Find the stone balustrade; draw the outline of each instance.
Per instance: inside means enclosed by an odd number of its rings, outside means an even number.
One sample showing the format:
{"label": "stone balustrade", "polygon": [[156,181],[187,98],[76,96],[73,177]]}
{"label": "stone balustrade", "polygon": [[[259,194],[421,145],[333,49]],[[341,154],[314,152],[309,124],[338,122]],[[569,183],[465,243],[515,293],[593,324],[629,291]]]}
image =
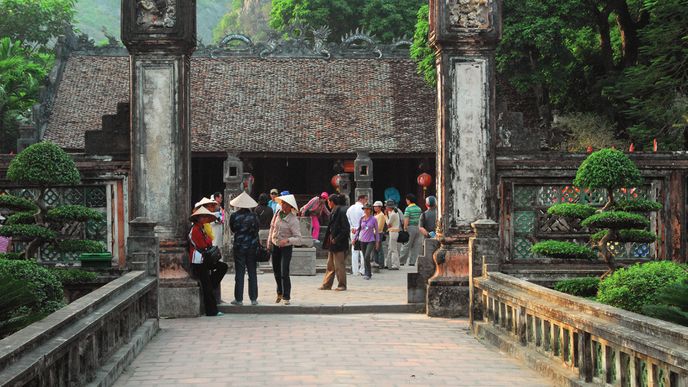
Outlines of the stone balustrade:
{"label": "stone balustrade", "polygon": [[474,333],[525,361],[543,373],[555,378],[558,385],[582,385],[589,382],[598,385],[688,387],[688,328],[558,292],[500,273],[488,273],[485,269],[482,276],[474,279],[475,292],[482,311],[482,320],[473,321]]}
{"label": "stone balustrade", "polygon": [[79,299],[39,321],[0,341],[0,386],[49,385],[82,385],[90,382],[99,385],[112,385],[123,369],[142,349],[158,329],[157,302],[157,277],[148,275],[145,271],[132,271]]}

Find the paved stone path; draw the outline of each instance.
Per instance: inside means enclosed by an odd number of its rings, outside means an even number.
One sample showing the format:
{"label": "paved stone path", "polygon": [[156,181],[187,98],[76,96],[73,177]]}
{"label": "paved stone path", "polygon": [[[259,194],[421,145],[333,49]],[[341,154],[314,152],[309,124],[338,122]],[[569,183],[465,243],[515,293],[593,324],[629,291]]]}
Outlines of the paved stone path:
{"label": "paved stone path", "polygon": [[161,321],[161,330],[117,382],[115,386],[161,386],[184,385],[225,386],[273,386],[307,385],[396,386],[406,385],[459,386],[550,386],[550,382],[509,357],[485,346],[469,334],[467,320],[433,319],[417,314],[301,315],[262,315],[245,314]]}

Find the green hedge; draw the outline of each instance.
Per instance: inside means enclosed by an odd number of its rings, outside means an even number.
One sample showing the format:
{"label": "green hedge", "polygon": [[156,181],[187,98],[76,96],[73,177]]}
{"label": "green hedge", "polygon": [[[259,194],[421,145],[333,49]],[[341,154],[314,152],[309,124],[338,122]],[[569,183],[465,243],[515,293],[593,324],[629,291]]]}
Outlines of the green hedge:
{"label": "green hedge", "polygon": [[20,224],[35,224],[35,218],[34,216],[35,212],[25,211],[27,212],[17,212],[11,215],[6,218],[5,225]]}
{"label": "green hedge", "polygon": [[101,221],[105,216],[99,211],[83,206],[77,205],[65,205],[50,209],[47,213],[47,219],[52,222],[66,222],[73,221],[84,222],[90,220]]}
{"label": "green hedge", "polygon": [[[618,230],[619,238],[614,239],[613,241],[624,242],[653,243],[657,240],[657,235],[653,232],[647,230],[635,229],[629,229],[625,230]],[[599,242],[603,237],[607,235],[608,230],[602,230],[591,235],[591,241],[595,242]]]}
{"label": "green hedge", "polygon": [[0,260],[0,276],[17,280],[24,282],[35,296],[35,302],[25,307],[35,312],[46,313],[51,313],[64,306],[63,297],[63,289],[60,281],[49,269],[45,268],[31,260]]}
{"label": "green hedge", "polygon": [[562,203],[560,204],[556,204],[548,208],[548,214],[553,215],[572,218],[584,219],[592,215],[596,212],[596,208],[589,205],[582,204],[576,203]]}
{"label": "green hedge", "polygon": [[7,208],[16,211],[31,211],[35,212],[39,209],[33,202],[27,199],[7,194],[0,194],[0,207]]}
{"label": "green hedge", "polygon": [[585,298],[595,297],[598,291],[600,280],[598,277],[581,277],[579,278],[575,278],[559,281],[554,285],[554,289],[558,291],[580,297],[587,297]]}
{"label": "green hedge", "polygon": [[668,286],[663,289],[657,294],[658,304],[654,305],[646,305],[642,307],[643,314],[682,325],[688,326],[688,281],[683,283]]}
{"label": "green hedge", "polygon": [[36,296],[27,285],[24,281],[18,280],[4,274],[0,274],[0,294],[3,294],[0,298],[0,339],[5,337],[42,318],[46,313],[33,311],[28,306],[37,303]]}
{"label": "green hedge", "polygon": [[639,186],[642,182],[640,172],[637,167],[623,152],[613,149],[602,149],[591,154],[582,162],[578,169],[573,184],[578,187],[594,189],[601,188],[618,189],[618,188]]}
{"label": "green hedge", "polygon": [[48,240],[54,239],[57,237],[57,233],[51,230],[41,226],[36,225],[24,224],[17,224],[15,225],[7,225],[0,228],[0,235],[5,236],[35,238],[42,238]]}
{"label": "green hedge", "polygon": [[641,212],[641,213],[658,211],[662,209],[663,207],[659,202],[643,199],[635,199],[631,200],[627,199],[622,199],[617,201],[611,206],[611,210],[633,212]]}
{"label": "green hedge", "polygon": [[7,178],[11,181],[41,186],[60,185],[77,185],[80,181],[80,175],[73,160],[67,153],[54,143],[44,141],[30,146],[25,149],[12,159],[7,171]]}
{"label": "green hedge", "polygon": [[627,229],[649,227],[650,223],[649,219],[643,215],[632,213],[617,211],[610,211],[595,214],[587,218],[581,222],[581,225],[585,227],[596,228]]}
{"label": "green hedge", "polygon": [[56,251],[66,253],[72,252],[87,253],[100,253],[106,251],[105,247],[102,242],[98,241],[90,240],[65,240],[54,243],[53,245]]}
{"label": "green hedge", "polygon": [[531,248],[531,252],[553,258],[562,258],[569,259],[573,258],[590,259],[597,259],[597,254],[587,246],[583,246],[573,242],[547,240],[534,244]]}
{"label": "green hedge", "polygon": [[0,253],[0,259],[16,260],[20,260],[24,259],[24,255],[23,253],[9,252],[7,253]]}
{"label": "green hedge", "polygon": [[669,261],[654,261],[635,265],[617,270],[612,274],[600,282],[597,301],[634,312],[641,313],[644,306],[658,304],[659,293],[666,287],[688,281],[688,271],[686,266]]}
{"label": "green hedge", "polygon": [[98,278],[98,274],[96,273],[78,269],[53,269],[52,272],[59,280],[63,286],[68,284],[87,283],[92,282]]}

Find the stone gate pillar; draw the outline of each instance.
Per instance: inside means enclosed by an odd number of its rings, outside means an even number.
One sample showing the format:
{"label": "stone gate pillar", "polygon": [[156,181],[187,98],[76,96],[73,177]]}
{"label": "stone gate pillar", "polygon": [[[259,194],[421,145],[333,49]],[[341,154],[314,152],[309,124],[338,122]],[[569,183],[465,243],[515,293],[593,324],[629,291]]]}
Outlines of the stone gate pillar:
{"label": "stone gate pillar", "polygon": [[479,219],[495,218],[495,95],[494,54],[501,32],[501,0],[430,0],[430,30],[429,39],[436,52],[438,81],[437,176],[438,219],[437,230],[441,246],[434,256],[437,266],[435,275],[429,280],[427,296],[427,313],[431,316],[468,316],[469,298],[469,262],[468,241],[472,234],[471,223]]}
{"label": "stone gate pillar", "polygon": [[166,311],[161,309],[161,316],[198,315],[198,296],[195,282],[188,281],[188,275],[183,266],[188,260],[184,246],[189,227],[190,201],[190,56],[196,46],[196,0],[122,0],[122,40],[130,54],[131,167],[130,188],[130,218],[144,217],[156,223],[155,232],[161,243],[160,268],[161,287],[160,298],[171,297],[178,299],[179,310]]}

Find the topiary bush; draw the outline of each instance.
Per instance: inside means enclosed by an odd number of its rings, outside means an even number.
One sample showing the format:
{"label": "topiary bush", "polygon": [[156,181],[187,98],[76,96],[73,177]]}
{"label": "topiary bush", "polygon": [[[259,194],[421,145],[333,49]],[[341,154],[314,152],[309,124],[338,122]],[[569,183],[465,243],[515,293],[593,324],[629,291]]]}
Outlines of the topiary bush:
{"label": "topiary bush", "polygon": [[601,209],[578,203],[568,203],[552,205],[548,210],[548,215],[581,220],[580,225],[591,230],[590,244],[596,248],[597,254],[590,248],[581,246],[577,249],[575,243],[555,241],[541,241],[531,246],[531,251],[537,254],[558,258],[590,258],[597,255],[603,259],[610,269],[605,275],[612,273],[616,268],[614,257],[608,245],[615,242],[632,242],[651,243],[657,240],[656,234],[644,229],[651,225],[647,215],[638,213],[656,211],[663,207],[659,203],[642,199],[625,200],[615,201],[614,191],[624,188],[631,188],[642,183],[640,172],[633,162],[622,152],[614,149],[603,149],[589,155],[580,165],[573,183],[577,187],[585,190],[606,189],[607,201]]}
{"label": "topiary bush", "polygon": [[40,247],[50,244],[54,246],[61,252],[81,253],[86,252],[103,252],[102,245],[94,241],[76,241],[70,236],[61,234],[59,230],[70,229],[65,224],[83,222],[91,220],[101,221],[104,215],[99,212],[83,206],[73,205],[66,205],[50,208],[43,200],[49,187],[57,185],[75,185],[80,182],[79,173],[72,158],[54,143],[42,142],[28,147],[16,156],[9,164],[7,175],[10,180],[29,186],[37,186],[40,192],[34,202],[10,195],[0,195],[0,208],[6,208],[15,212],[7,217],[6,225],[0,228],[0,235],[7,236],[28,241],[24,253],[26,259],[34,257]]}
{"label": "topiary bush", "polygon": [[575,278],[559,281],[554,285],[554,289],[561,292],[579,297],[594,298],[597,294],[600,281],[599,277],[581,277],[579,278]]}
{"label": "topiary bush", "polygon": [[96,273],[78,269],[53,269],[52,273],[56,276],[63,286],[71,284],[84,283],[92,282],[98,278],[98,274]]}
{"label": "topiary bush", "polygon": [[19,280],[13,279],[6,275],[0,275],[0,294],[3,294],[0,298],[0,339],[1,339],[42,318],[44,314],[40,312],[32,312],[27,306],[36,302],[36,297],[25,283]]}
{"label": "topiary bush", "polygon": [[657,296],[658,304],[643,306],[642,310],[643,314],[682,325],[688,326],[688,281],[680,284],[670,285],[658,292]]}
{"label": "topiary bush", "polygon": [[634,265],[618,270],[600,282],[597,299],[600,302],[641,314],[645,305],[655,305],[659,303],[659,295],[666,287],[688,281],[688,269],[685,265],[681,265],[670,261],[655,261]]}
{"label": "topiary bush", "polygon": [[35,302],[24,306],[25,309],[34,312],[45,314],[51,313],[64,306],[63,297],[64,297],[62,284],[52,271],[38,264],[34,261],[26,260],[8,260],[2,259],[0,262],[0,277],[10,278],[25,283],[35,297]]}

